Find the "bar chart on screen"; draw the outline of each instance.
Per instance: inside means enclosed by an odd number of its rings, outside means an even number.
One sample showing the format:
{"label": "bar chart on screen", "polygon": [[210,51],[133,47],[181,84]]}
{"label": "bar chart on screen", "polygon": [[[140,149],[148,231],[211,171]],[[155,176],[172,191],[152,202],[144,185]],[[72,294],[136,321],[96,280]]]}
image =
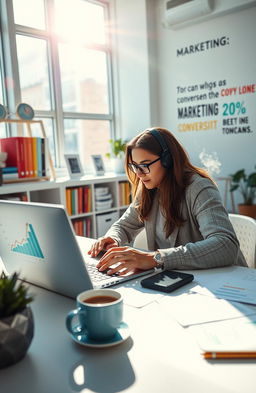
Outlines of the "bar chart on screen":
{"label": "bar chart on screen", "polygon": [[27,223],[26,226],[26,234],[25,238],[20,241],[15,241],[11,246],[11,251],[28,255],[44,259],[44,256],[40,246],[32,224]]}

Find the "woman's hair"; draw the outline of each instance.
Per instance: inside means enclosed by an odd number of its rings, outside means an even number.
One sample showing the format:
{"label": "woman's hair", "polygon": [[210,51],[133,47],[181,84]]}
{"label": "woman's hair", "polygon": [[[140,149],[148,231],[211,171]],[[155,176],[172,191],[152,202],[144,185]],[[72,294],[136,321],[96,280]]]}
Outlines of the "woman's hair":
{"label": "woman's hair", "polygon": [[[192,165],[186,152],[171,132],[163,128],[153,128],[161,134],[165,141],[172,157],[173,164],[170,169],[166,169],[166,175],[159,186],[159,202],[165,221],[166,238],[170,235],[175,226],[181,226],[184,222],[181,211],[181,203],[184,198],[186,187],[190,184],[193,174],[198,174],[203,177],[211,179],[206,171]],[[128,165],[132,160],[132,150],[135,148],[140,148],[158,156],[162,155],[162,148],[159,142],[150,132],[153,129],[147,129],[135,137],[126,145],[126,152],[125,165],[128,178],[132,185],[132,193],[135,200],[135,207],[138,212],[139,218],[143,221],[147,220],[151,209],[156,189],[147,189],[136,174],[131,171]]]}

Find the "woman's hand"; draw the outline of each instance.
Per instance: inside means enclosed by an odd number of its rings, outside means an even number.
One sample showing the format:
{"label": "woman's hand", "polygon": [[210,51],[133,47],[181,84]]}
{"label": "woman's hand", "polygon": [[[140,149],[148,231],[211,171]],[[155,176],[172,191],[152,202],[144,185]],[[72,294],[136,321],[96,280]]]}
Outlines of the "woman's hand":
{"label": "woman's hand", "polygon": [[138,269],[143,270],[147,270],[152,268],[156,266],[156,262],[153,257],[154,257],[154,252],[146,252],[142,251],[129,247],[112,247],[109,251],[105,253],[96,266],[100,270],[98,271],[103,271],[107,270],[107,274],[111,275],[116,273],[122,275],[136,271]]}
{"label": "woman's hand", "polygon": [[117,247],[118,245],[117,241],[113,239],[110,237],[101,237],[93,244],[91,248],[88,252],[89,255],[91,255],[91,257],[96,257],[104,248],[104,250],[108,250],[113,247]]}

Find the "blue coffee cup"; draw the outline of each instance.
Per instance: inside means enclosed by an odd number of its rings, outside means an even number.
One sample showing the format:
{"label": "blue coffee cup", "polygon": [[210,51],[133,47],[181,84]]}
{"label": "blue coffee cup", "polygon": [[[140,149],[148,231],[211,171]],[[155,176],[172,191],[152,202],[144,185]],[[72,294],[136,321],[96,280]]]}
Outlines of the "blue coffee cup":
{"label": "blue coffee cup", "polygon": [[89,338],[99,341],[109,339],[115,335],[119,326],[123,318],[123,299],[120,293],[114,290],[108,289],[93,289],[81,293],[78,295],[76,300],[77,304],[77,308],[69,312],[66,318],[66,326],[68,331],[73,335],[88,335]]}

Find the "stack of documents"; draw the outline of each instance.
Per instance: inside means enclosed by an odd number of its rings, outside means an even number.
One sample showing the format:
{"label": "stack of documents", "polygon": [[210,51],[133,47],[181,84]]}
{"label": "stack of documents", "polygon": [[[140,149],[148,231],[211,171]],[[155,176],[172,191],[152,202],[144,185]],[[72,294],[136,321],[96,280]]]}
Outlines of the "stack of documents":
{"label": "stack of documents", "polygon": [[209,270],[195,275],[195,281],[197,285],[193,286],[190,292],[175,297],[166,296],[158,301],[165,312],[169,312],[175,319],[195,337],[202,351],[202,355],[206,358],[216,359],[231,358],[256,358],[256,270],[242,267],[232,267],[228,270],[216,269]]}
{"label": "stack of documents", "polygon": [[108,187],[98,187],[96,188],[95,189],[95,207],[97,211],[104,210],[111,208],[113,200],[113,199]]}

